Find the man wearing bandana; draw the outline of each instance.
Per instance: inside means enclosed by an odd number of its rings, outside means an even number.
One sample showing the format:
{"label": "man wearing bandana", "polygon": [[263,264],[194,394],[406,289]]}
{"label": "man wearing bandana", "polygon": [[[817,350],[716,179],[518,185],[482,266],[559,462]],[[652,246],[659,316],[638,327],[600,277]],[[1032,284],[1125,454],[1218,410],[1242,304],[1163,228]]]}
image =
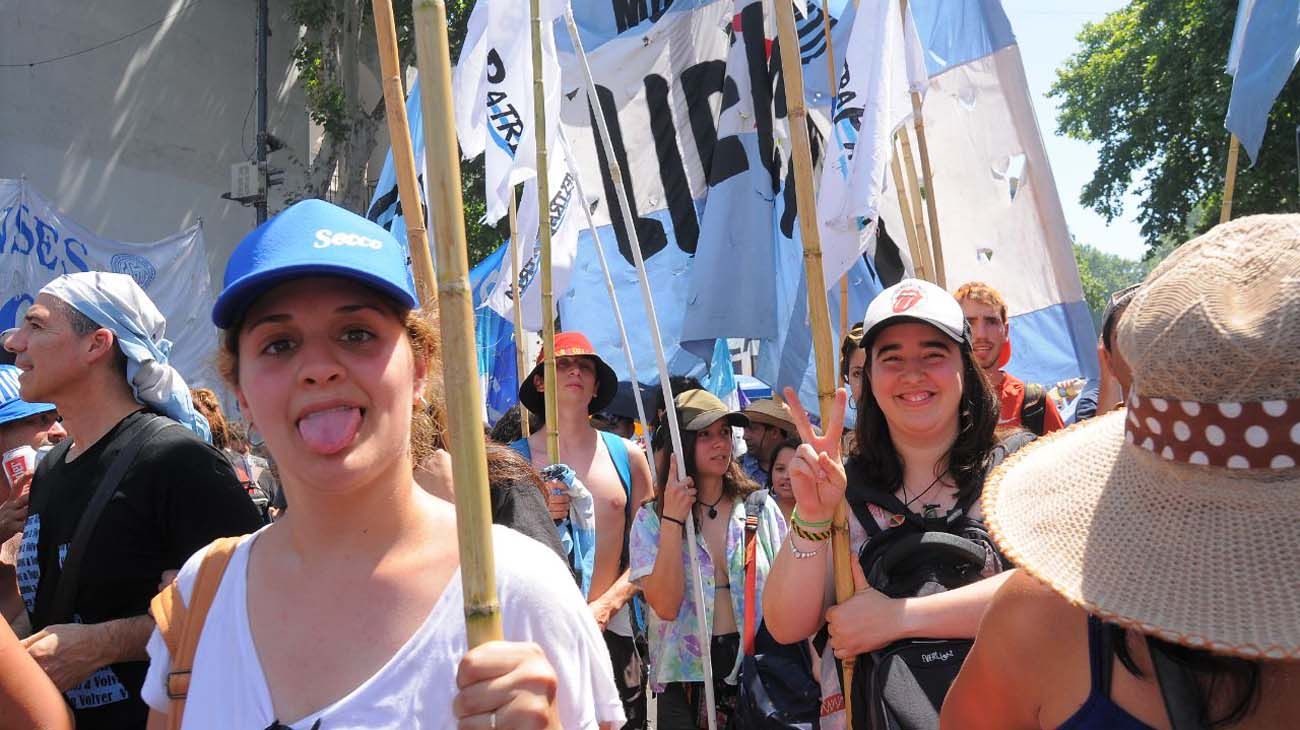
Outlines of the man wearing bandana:
{"label": "man wearing bandana", "polygon": [[17,331],[5,338],[4,347],[15,355],[21,393],[25,401],[54,403],[68,435],[40,464],[31,485],[29,507],[17,569],[17,586],[35,633],[23,643],[73,706],[77,728],[145,728],[148,710],[138,694],[147,668],[146,645],[154,624],[146,612],[164,571],[178,569],[193,552],[216,538],[255,531],[262,523],[226,459],[207,442],[208,426],[194,410],[186,383],[167,362],[171,343],[163,337],[166,321],[136,282],[126,275],[88,272],[58,277],[42,290]]}

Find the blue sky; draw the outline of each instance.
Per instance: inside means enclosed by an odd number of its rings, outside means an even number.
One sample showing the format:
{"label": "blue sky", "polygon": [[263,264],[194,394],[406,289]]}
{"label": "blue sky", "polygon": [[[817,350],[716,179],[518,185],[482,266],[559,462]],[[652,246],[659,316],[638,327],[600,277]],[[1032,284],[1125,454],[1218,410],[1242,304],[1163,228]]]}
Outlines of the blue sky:
{"label": "blue sky", "polygon": [[1020,47],[1040,127],[1070,229],[1078,241],[1130,259],[1142,258],[1145,248],[1135,217],[1137,199],[1131,195],[1126,198],[1124,217],[1108,224],[1104,218],[1078,202],[1080,190],[1091,179],[1096,162],[1096,146],[1056,135],[1056,102],[1045,95],[1056,78],[1056,71],[1079,46],[1076,36],[1085,23],[1099,21],[1110,11],[1127,6],[1127,0],[1090,0],[1087,4],[1073,0],[1003,0],[1003,6],[1010,19]]}

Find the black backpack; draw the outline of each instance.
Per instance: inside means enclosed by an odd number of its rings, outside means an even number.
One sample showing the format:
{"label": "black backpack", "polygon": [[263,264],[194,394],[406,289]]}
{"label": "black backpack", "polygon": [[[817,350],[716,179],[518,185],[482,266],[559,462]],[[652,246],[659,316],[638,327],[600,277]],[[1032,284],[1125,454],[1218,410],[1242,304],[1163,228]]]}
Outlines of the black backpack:
{"label": "black backpack", "polygon": [[[848,501],[868,535],[857,556],[870,585],[891,598],[922,596],[962,587],[980,580],[990,559],[996,572],[1001,572],[1007,565],[982,522],[967,516],[980,494],[967,495],[945,516],[923,516],[913,513],[895,495],[859,487]],[[860,658],[851,689],[855,730],[937,730],[941,704],[972,646],[972,639],[903,639]],[[1010,453],[1033,440],[1033,435],[1022,430],[995,447],[987,460],[986,474]],[[897,516],[894,525],[882,531],[868,509],[872,503]],[[862,479],[850,479],[850,484],[862,484]]]}
{"label": "black backpack", "polygon": [[[812,658],[804,641],[793,644],[780,644],[771,636],[764,623],[752,627],[751,599],[758,600],[756,595],[751,596],[750,584],[755,568],[749,548],[755,544],[759,519],[768,495],[768,490],[758,490],[745,500],[746,520],[746,615],[741,627],[741,649],[743,653],[734,726],[748,730],[813,730],[818,727],[821,702],[821,686],[813,677]],[[747,651],[745,639],[753,631],[753,654]]]}

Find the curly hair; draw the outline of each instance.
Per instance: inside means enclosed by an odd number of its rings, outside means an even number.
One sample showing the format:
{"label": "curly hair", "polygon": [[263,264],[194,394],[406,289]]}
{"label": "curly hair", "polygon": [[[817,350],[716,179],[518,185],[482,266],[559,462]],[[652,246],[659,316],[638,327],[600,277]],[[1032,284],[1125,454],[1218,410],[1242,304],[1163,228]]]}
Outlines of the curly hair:
{"label": "curly hair", "polygon": [[957,289],[953,296],[958,302],[967,300],[986,305],[998,310],[1003,324],[1007,322],[1008,309],[1005,301],[998,291],[986,283],[975,281],[966,283]]}
{"label": "curly hair", "polygon": [[[409,310],[399,309],[394,302],[393,312],[403,323],[412,348],[414,359],[426,366],[426,385],[420,401],[415,403],[412,415],[409,450],[413,463],[419,463],[445,444],[445,402],[443,396],[441,349],[437,310],[432,308]],[[222,332],[221,347],[217,356],[217,370],[230,387],[238,387],[238,373],[239,359],[238,338],[243,323],[241,319]]]}
{"label": "curly hair", "polygon": [[222,450],[232,449],[235,435],[232,431],[231,425],[224,416],[219,400],[215,392],[208,388],[197,387],[190,390],[191,398],[196,409],[208,422],[211,432],[213,445]]}

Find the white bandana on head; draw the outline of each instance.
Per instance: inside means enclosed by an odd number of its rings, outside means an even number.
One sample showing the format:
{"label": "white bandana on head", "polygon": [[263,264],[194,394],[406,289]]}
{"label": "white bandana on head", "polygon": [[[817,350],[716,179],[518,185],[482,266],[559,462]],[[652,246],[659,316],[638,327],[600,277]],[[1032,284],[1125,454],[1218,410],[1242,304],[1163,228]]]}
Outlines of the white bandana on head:
{"label": "white bandana on head", "polygon": [[113,331],[120,349],[127,359],[127,378],[137,401],[175,420],[209,443],[212,435],[207,421],[194,410],[188,387],[179,372],[168,364],[172,342],[164,338],[166,320],[153,302],[131,277],[123,274],[92,271],[61,275],[39,291],[64,301],[100,326]]}

